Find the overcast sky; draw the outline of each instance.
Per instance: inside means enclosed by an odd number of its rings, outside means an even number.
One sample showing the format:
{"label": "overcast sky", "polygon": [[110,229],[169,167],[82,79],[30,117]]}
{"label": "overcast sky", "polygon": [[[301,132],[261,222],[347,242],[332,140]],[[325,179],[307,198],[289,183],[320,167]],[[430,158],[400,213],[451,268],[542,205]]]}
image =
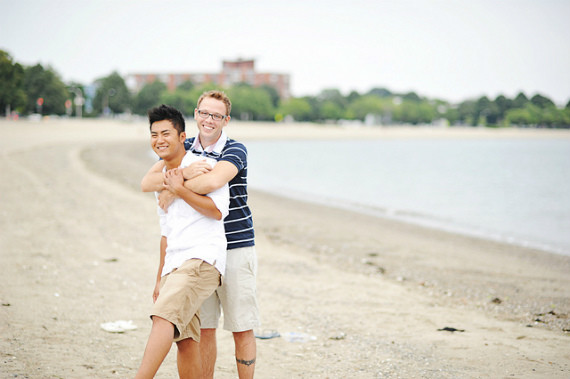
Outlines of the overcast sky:
{"label": "overcast sky", "polygon": [[353,90],[363,93],[374,87],[384,87],[396,92],[416,91],[419,95],[440,98],[456,102],[485,95],[493,98],[500,94],[512,97],[523,90],[529,97],[539,92],[563,106],[570,98],[570,0],[446,0],[340,1],[274,0],[268,1],[226,0],[208,1],[174,0],[86,0],[0,0],[0,49],[8,51],[17,62],[27,65],[39,63],[53,67],[65,81],[75,80],[85,84],[116,71],[123,75],[138,72],[220,72],[223,59],[255,58],[257,71],[291,74],[291,91],[294,96],[315,95],[325,88],[338,88],[344,95]]}

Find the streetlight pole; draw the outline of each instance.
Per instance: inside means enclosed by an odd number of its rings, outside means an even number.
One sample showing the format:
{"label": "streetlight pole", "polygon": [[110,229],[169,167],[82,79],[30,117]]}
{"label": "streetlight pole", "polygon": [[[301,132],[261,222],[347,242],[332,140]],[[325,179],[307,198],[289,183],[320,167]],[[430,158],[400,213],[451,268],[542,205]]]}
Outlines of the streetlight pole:
{"label": "streetlight pole", "polygon": [[84,103],[83,93],[82,92],[80,88],[75,87],[71,87],[70,90],[75,94],[75,98],[74,100],[76,107],[76,117],[81,118],[82,118],[82,107]]}
{"label": "streetlight pole", "polygon": [[109,97],[115,95],[116,91],[114,88],[110,88],[106,93],[105,91],[103,102],[103,113],[105,117],[108,117],[110,113],[109,102]]}

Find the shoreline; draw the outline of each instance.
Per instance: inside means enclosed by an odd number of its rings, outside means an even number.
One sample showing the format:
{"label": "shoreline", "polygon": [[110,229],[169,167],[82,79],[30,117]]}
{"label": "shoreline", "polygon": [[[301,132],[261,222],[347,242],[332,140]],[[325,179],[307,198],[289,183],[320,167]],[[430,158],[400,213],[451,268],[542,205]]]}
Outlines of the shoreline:
{"label": "shoreline", "polygon": [[570,257],[570,249],[565,247],[539,242],[526,240],[522,238],[502,234],[488,230],[476,229],[470,226],[466,226],[456,225],[437,220],[437,218],[416,213],[410,214],[401,211],[389,212],[385,209],[381,208],[368,208],[356,203],[345,203],[334,198],[323,197],[319,198],[309,195],[285,193],[252,187],[252,191],[266,193],[277,197],[281,197],[302,202],[306,202],[317,205],[339,209],[375,217],[385,220],[399,222],[437,231],[499,243],[521,248],[542,251],[548,254],[552,254]]}
{"label": "shoreline", "polygon": [[[570,256],[530,247],[469,235],[395,219],[298,198],[284,196],[261,190],[249,189],[249,197],[254,219],[254,228],[274,242],[300,249],[306,249],[320,259],[328,258],[331,264],[349,269],[360,274],[382,276],[406,285],[430,288],[452,301],[469,298],[476,307],[490,308],[526,325],[546,327],[552,330],[570,330],[570,298],[560,303],[531,290],[521,296],[517,284],[516,270],[521,270],[521,262],[526,270],[550,270],[557,275],[552,278],[565,279],[565,274],[570,272]],[[103,164],[118,149],[115,143],[97,145],[97,150],[87,148],[82,155],[88,168],[105,176],[121,182],[135,191],[139,190],[139,181],[145,171],[154,161],[146,146],[137,144],[120,144],[125,154],[102,170]],[[504,266],[501,270],[507,279],[495,278],[496,283],[487,283],[488,288],[484,291],[473,291],[463,283],[463,277],[470,268],[464,264],[471,261],[477,262],[478,269],[486,273],[497,270],[496,263]],[[554,303],[564,318],[552,317],[540,325],[534,322],[537,314],[549,313]],[[494,298],[509,299],[510,304],[496,307],[488,302]],[[532,306],[525,304],[531,294],[534,299]],[[384,247],[383,239],[387,234],[390,242]],[[427,257],[418,256],[419,251],[427,251]],[[343,225],[346,219],[351,220],[351,226]],[[129,175],[120,174],[130,167]],[[344,255],[350,246],[350,257]],[[134,167],[138,169],[138,174],[134,175]]]}

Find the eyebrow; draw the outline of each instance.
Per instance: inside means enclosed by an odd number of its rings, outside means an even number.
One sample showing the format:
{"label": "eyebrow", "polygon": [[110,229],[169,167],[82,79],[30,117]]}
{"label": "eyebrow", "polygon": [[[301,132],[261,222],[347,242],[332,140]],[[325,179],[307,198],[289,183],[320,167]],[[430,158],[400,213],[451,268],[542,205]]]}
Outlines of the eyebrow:
{"label": "eyebrow", "polygon": [[173,131],[166,129],[165,130],[157,131],[159,132],[155,131],[151,131],[151,134],[160,134],[169,133]]}

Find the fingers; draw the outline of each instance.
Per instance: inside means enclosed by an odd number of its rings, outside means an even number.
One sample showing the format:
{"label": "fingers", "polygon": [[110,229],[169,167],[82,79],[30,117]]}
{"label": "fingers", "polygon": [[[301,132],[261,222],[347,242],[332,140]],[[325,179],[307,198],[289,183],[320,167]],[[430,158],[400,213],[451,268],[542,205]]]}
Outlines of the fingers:
{"label": "fingers", "polygon": [[201,163],[199,167],[205,173],[211,171],[212,169],[211,165],[204,160],[204,161],[199,162]]}
{"label": "fingers", "polygon": [[175,169],[168,170],[165,172],[164,177],[166,179],[172,178],[173,177],[182,176],[182,171],[178,168],[173,168]]}
{"label": "fingers", "polygon": [[202,161],[198,161],[191,164],[190,167],[197,172],[199,172],[204,173],[209,171],[212,169],[210,164],[205,160],[200,160]]}

